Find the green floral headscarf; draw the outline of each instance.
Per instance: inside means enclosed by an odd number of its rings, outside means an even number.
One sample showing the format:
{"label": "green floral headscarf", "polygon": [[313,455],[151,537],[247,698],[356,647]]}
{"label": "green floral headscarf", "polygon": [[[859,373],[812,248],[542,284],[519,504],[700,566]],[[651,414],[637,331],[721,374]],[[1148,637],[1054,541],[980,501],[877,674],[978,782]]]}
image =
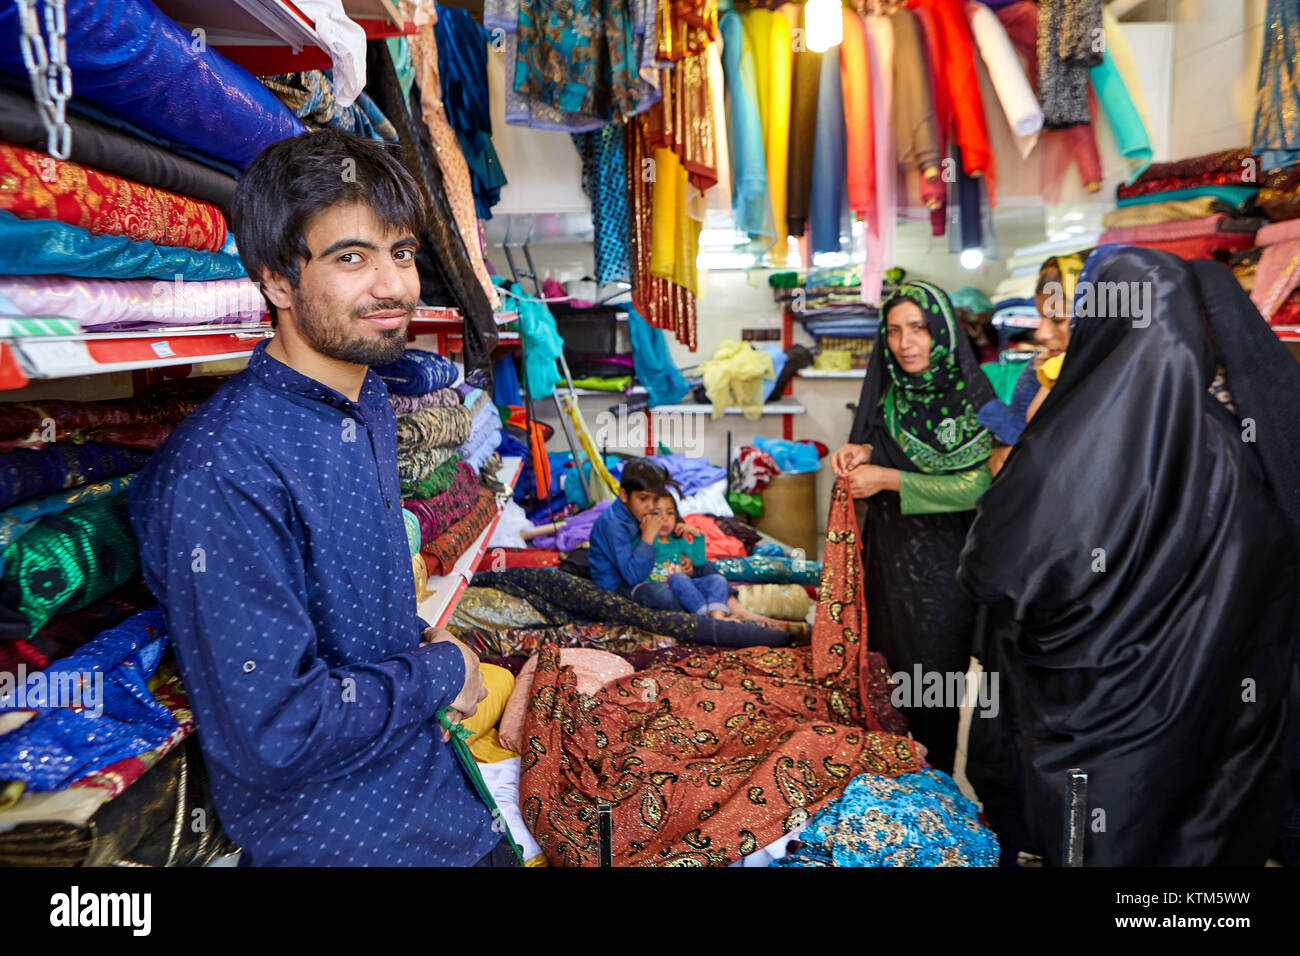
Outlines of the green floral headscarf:
{"label": "green floral headscarf", "polygon": [[[976,466],[988,457],[992,447],[991,433],[976,421],[979,408],[996,397],[944,292],[926,281],[909,281],[900,286],[882,308],[881,328],[875,340],[892,383],[883,395],[884,417],[887,430],[907,456],[924,472],[956,472]],[[916,375],[905,372],[889,350],[884,323],[890,309],[905,299],[920,306],[932,339],[929,369]]]}

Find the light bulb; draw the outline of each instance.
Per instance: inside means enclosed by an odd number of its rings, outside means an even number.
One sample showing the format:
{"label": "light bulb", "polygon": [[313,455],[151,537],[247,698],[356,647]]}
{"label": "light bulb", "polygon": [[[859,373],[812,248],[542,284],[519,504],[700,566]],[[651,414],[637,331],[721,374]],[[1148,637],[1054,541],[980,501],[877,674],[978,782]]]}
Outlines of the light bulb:
{"label": "light bulb", "polygon": [[981,249],[977,248],[969,248],[962,251],[959,261],[962,267],[972,271],[979,268],[982,264],[984,260],[984,255]]}
{"label": "light bulb", "polygon": [[804,9],[804,17],[807,47],[810,51],[821,53],[841,43],[843,38],[842,6],[839,0],[808,0]]}

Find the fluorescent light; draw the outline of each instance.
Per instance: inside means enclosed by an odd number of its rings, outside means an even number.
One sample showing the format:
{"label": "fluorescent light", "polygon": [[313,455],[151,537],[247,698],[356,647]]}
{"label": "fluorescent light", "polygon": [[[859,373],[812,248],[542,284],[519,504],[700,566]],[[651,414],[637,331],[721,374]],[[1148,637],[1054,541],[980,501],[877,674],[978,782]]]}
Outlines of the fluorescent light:
{"label": "fluorescent light", "polygon": [[806,41],[809,50],[820,53],[840,44],[843,38],[842,6],[839,0],[808,0],[804,10]]}

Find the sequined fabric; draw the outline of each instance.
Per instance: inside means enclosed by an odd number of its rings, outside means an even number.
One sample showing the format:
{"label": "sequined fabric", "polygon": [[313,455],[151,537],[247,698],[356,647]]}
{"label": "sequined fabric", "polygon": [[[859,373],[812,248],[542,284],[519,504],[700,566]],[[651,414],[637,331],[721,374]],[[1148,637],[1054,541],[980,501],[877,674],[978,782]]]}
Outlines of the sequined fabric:
{"label": "sequined fabric", "polygon": [[903,866],[929,867],[996,866],[999,858],[998,839],[980,822],[978,806],[962,795],[951,776],[929,769],[895,778],[866,774],[855,777],[843,794],[818,812],[799,836],[797,845],[787,857],[775,861],[772,866],[854,867]]}
{"label": "sequined fabric", "polygon": [[[546,617],[534,608],[525,598],[502,591],[496,588],[477,584],[466,589],[448,622],[448,628],[459,635],[477,632],[488,634],[503,631],[507,632],[546,623]],[[507,656],[513,651],[507,651],[502,655],[488,652],[488,656]],[[502,647],[511,646],[503,643]]]}
{"label": "sequined fabric", "polygon": [[467,463],[463,461],[456,464],[456,470],[447,490],[437,496],[426,499],[408,499],[403,502],[403,508],[418,519],[419,526],[419,538],[421,545],[433,542],[470,511],[478,497],[479,483],[476,475]]}
{"label": "sequined fabric", "polygon": [[457,560],[480,535],[498,511],[495,496],[488,490],[480,487],[478,497],[470,511],[452,525],[441,536],[421,547],[431,577],[448,574]]}
{"label": "sequined fabric", "polygon": [[222,249],[228,230],[223,214],[214,205],[138,183],[13,144],[0,143],[0,207],[24,219],[53,219],[87,229],[90,233],[120,236],[162,244],[216,252]]}
{"label": "sequined fabric", "polygon": [[399,477],[403,494],[415,498],[429,498],[446,490],[456,472],[456,463],[461,460],[459,453],[452,448],[433,448],[417,451],[408,456],[399,455],[398,462]]}
{"label": "sequined fabric", "polygon": [[[505,657],[534,654],[543,644],[554,644],[561,647],[595,648],[621,654],[629,654],[677,646],[677,639],[663,635],[658,635],[637,627],[594,623],[590,624],[572,624],[549,627],[534,627],[498,629],[476,627],[454,631],[481,657]],[[508,597],[500,592],[495,592],[503,598]]]}

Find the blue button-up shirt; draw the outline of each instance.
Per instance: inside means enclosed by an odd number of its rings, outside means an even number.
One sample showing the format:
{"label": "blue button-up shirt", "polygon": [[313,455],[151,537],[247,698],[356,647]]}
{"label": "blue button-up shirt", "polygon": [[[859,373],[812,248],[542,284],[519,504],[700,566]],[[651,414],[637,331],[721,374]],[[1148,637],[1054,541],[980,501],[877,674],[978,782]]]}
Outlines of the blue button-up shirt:
{"label": "blue button-up shirt", "polygon": [[453,701],[465,679],[464,660],[454,644],[418,644],[426,623],[417,615],[414,580],[402,513],[396,458],[396,423],[382,379],[369,370],[357,403],[265,354],[265,341],[254,350],[247,370],[235,376],[188,417],[155,453],[128,495],[147,583],[164,608],[222,823],[256,865],[462,865],[475,863],[499,841],[490,817],[440,733],[435,715]]}

